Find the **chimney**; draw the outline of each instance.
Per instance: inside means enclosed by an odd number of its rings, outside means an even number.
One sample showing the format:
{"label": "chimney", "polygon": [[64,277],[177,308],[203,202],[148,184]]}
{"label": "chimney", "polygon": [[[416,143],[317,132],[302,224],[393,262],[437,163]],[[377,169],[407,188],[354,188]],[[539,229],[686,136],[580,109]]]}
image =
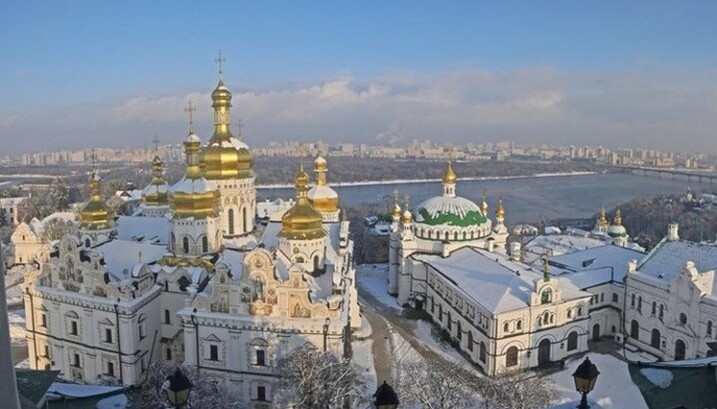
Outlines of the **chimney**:
{"label": "chimney", "polygon": [[673,222],[668,225],[668,227],[667,240],[672,242],[677,241],[679,240],[678,227],[678,223],[674,222]]}
{"label": "chimney", "polygon": [[517,241],[515,241],[510,243],[510,255],[512,260],[516,261],[520,261],[521,259],[521,243]]}

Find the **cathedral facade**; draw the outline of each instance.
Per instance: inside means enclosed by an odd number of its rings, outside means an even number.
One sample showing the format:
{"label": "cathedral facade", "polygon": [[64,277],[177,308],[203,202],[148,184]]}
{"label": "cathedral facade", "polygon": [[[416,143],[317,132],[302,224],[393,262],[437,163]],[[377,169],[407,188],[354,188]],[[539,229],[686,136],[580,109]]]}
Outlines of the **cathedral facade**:
{"label": "cathedral facade", "polygon": [[91,197],[80,213],[80,232],[64,237],[52,248],[48,259],[27,273],[25,299],[30,367],[59,370],[62,379],[90,383],[142,384],[150,364],[157,360],[169,360],[197,367],[202,374],[240,393],[244,400],[252,407],[270,407],[278,360],[291,352],[293,348],[309,343],[316,348],[350,354],[350,333],[361,326],[348,221],[341,220],[338,194],[327,184],[327,161],[321,156],[315,162],[316,186],[302,166],[295,177],[296,199],[262,219],[258,219],[252,156],[247,145],[230,133],[231,93],[221,79],[212,94],[214,133],[204,146],[190,121],[189,132],[184,142],[186,174],[171,187],[164,179],[159,156],[152,161],[154,179],[143,191],[143,201],[138,215],[115,217],[100,196],[100,177],[94,171],[89,178]]}

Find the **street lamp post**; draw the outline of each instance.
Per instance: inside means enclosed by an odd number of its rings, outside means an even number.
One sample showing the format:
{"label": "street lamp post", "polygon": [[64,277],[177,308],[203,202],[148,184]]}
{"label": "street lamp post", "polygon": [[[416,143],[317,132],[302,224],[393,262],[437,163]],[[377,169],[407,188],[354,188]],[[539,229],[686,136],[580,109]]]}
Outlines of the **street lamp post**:
{"label": "street lamp post", "polygon": [[327,340],[329,329],[330,321],[331,320],[327,317],[323,326],[323,351],[326,352],[327,350]]}
{"label": "street lamp post", "polygon": [[188,402],[191,389],[193,385],[189,379],[183,374],[178,367],[173,374],[168,377],[163,386],[169,401],[175,408],[180,408]]}
{"label": "street lamp post", "polygon": [[587,402],[587,394],[594,388],[599,372],[594,364],[586,357],[584,361],[580,364],[572,375],[574,379],[576,391],[582,394],[582,397],[578,409],[589,409],[589,406]]}
{"label": "street lamp post", "polygon": [[393,388],[384,381],[382,385],[379,386],[374,394],[375,401],[374,402],[374,406],[378,409],[396,409],[399,403],[398,397],[396,393]]}

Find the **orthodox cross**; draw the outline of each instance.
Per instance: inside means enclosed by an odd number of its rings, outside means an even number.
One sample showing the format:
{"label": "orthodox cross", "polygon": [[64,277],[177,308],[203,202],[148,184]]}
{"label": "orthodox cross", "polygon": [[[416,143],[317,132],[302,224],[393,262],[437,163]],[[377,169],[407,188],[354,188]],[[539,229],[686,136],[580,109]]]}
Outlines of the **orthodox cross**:
{"label": "orthodox cross", "polygon": [[189,124],[190,132],[194,132],[193,123],[193,114],[196,110],[196,108],[193,104],[191,100],[187,103],[187,107],[183,110],[188,113],[189,117]]}
{"label": "orthodox cross", "polygon": [[94,148],[92,148],[91,153],[91,158],[92,166],[93,170],[96,169],[96,153]]}
{"label": "orthodox cross", "polygon": [[219,70],[219,74],[221,80],[223,77],[223,64],[226,60],[223,56],[221,49],[218,52],[217,58],[214,61],[218,64]]}
{"label": "orthodox cross", "polygon": [[152,141],[153,143],[155,152],[158,152],[159,143],[160,141],[158,137],[159,136],[155,134],[155,135]]}
{"label": "orthodox cross", "polygon": [[234,126],[237,128],[237,136],[241,139],[242,135],[243,137],[243,132],[244,124],[242,119],[238,119],[237,122],[238,123]]}

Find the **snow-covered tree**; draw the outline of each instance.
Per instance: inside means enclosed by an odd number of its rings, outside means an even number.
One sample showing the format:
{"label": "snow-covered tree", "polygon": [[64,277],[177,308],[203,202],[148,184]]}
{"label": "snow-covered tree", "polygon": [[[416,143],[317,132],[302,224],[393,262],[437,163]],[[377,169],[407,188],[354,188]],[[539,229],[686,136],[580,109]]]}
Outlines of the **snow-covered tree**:
{"label": "snow-covered tree", "polygon": [[293,407],[297,409],[340,409],[346,407],[360,407],[368,403],[370,396],[373,391],[369,391],[365,376],[361,368],[353,362],[332,351],[320,352],[312,346],[307,344],[294,350],[291,354],[280,360],[278,368],[282,376],[274,391],[274,403],[280,407]]}
{"label": "snow-covered tree", "polygon": [[245,407],[238,396],[213,381],[211,377],[202,376],[195,368],[176,364],[169,361],[156,361],[150,366],[147,379],[142,385],[142,409],[166,409],[172,407],[169,403],[163,386],[167,379],[171,375],[178,369],[190,380],[193,385],[189,396],[188,408],[216,408],[241,409]]}
{"label": "snow-covered tree", "polygon": [[76,224],[70,221],[66,221],[58,218],[54,218],[54,219],[47,221],[44,225],[42,233],[42,240],[48,242],[55,240],[58,240],[67,235],[72,234],[76,232],[77,228]]}
{"label": "snow-covered tree", "polygon": [[69,207],[69,191],[64,181],[59,178],[55,178],[51,186],[49,193],[49,203],[53,210],[54,211],[66,211]]}
{"label": "snow-covered tree", "polygon": [[485,400],[485,407],[493,409],[539,409],[547,407],[554,403],[557,397],[552,385],[546,378],[538,377],[535,373],[529,372],[517,372],[492,378],[483,378],[478,381],[476,388]]}
{"label": "snow-covered tree", "polygon": [[425,359],[419,356],[412,356],[407,360],[401,361],[398,384],[398,394],[402,405],[409,407],[419,407],[429,409],[441,409],[445,408],[460,409],[479,408],[481,404],[480,396],[474,390],[476,375],[452,362],[440,358],[432,359]]}

